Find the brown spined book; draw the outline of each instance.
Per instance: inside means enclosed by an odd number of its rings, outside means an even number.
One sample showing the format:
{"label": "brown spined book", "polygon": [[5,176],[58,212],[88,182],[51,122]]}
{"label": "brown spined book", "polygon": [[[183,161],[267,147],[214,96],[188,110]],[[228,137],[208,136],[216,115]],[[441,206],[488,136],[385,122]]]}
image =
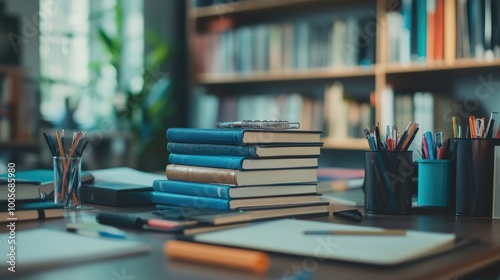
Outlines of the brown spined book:
{"label": "brown spined book", "polygon": [[238,186],[250,186],[294,183],[317,182],[317,168],[289,169],[265,170],[241,170],[214,168],[172,164],[166,166],[166,175],[169,180],[187,181],[194,182],[224,184]]}

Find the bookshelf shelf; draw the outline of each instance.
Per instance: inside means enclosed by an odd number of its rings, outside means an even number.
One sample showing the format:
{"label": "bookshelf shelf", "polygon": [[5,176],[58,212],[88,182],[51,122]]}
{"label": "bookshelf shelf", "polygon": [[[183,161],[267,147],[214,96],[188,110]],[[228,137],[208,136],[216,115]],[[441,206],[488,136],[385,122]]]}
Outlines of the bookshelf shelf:
{"label": "bookshelf shelf", "polygon": [[227,84],[242,83],[265,82],[280,81],[303,80],[330,79],[335,79],[359,77],[367,77],[374,76],[375,72],[373,67],[350,67],[352,68],[332,69],[310,70],[302,72],[295,71],[276,73],[255,73],[246,75],[244,74],[202,74],[198,75],[197,82],[200,84]]}
{"label": "bookshelf shelf", "polygon": [[268,11],[274,9],[278,9],[286,7],[309,5],[313,3],[327,2],[323,0],[254,0],[252,1],[247,1],[228,3],[223,3],[213,6],[202,7],[194,8],[189,8],[189,16],[193,18],[197,18],[199,19],[204,18],[217,17],[223,15],[232,15],[246,13],[252,13],[262,11]]}
{"label": "bookshelf shelf", "polygon": [[437,62],[430,64],[411,64],[407,65],[395,64],[387,64],[382,71],[387,74],[396,74],[403,73],[422,72],[447,71],[460,70],[464,70],[481,68],[498,67],[500,66],[500,59],[497,59],[489,61],[485,60],[469,59],[458,59],[452,64],[447,64],[444,62]]}
{"label": "bookshelf shelf", "polygon": [[[216,97],[207,101],[219,104],[210,115],[216,117],[238,116],[253,112],[263,115],[274,108],[273,114],[288,117],[283,108],[283,100],[273,100],[274,96],[289,95],[291,102],[302,102],[301,114],[306,111],[309,116],[299,115],[294,117],[306,123],[319,124],[316,128],[325,128],[324,149],[367,150],[367,140],[347,137],[361,137],[352,129],[356,124],[366,128],[366,123],[407,123],[408,116],[416,119],[416,93],[430,94],[443,111],[467,93],[467,88],[477,85],[477,73],[500,73],[500,39],[494,39],[480,51],[471,47],[480,36],[485,36],[480,24],[469,19],[471,6],[468,2],[449,0],[426,1],[376,0],[245,0],[226,3],[214,1],[212,6],[187,7],[188,44],[193,58],[191,62],[191,79],[193,87],[200,86],[200,96]],[[345,45],[358,47],[355,60],[346,61]],[[490,11],[493,16],[500,10],[500,5],[491,0],[491,5],[473,11]],[[345,126],[328,126],[337,119],[358,121],[347,125],[350,130],[344,134]],[[428,18],[427,8],[421,3],[436,3],[434,18]],[[349,24],[360,30],[358,41],[352,40]],[[437,116],[428,127],[445,127]],[[470,24],[468,33],[477,33],[475,37],[465,36],[463,24]],[[500,24],[491,23],[492,33],[497,34]],[[386,95],[391,95],[406,106],[400,107]],[[403,107],[412,111],[403,117],[398,115]],[[339,31],[343,40],[334,40]],[[360,41],[367,43],[364,48],[357,45]],[[414,62],[415,56],[427,62]],[[392,118],[385,114],[394,108]],[[268,95],[262,100],[259,95]],[[345,68],[339,65],[353,65]]]}

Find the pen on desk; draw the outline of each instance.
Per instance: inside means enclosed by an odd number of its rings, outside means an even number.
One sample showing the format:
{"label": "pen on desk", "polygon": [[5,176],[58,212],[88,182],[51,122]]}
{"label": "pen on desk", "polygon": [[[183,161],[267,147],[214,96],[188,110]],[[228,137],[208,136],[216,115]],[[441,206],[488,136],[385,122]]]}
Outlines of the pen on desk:
{"label": "pen on desk", "polygon": [[244,249],[231,248],[220,246],[203,244],[176,240],[165,241],[164,252],[170,258],[216,265],[245,270],[263,274],[269,270],[270,262],[269,256],[263,252]]}
{"label": "pen on desk", "polygon": [[82,224],[66,224],[67,231],[75,233],[81,235],[92,237],[102,237],[120,239],[126,239],[126,233],[123,231],[116,228],[101,225],[97,224],[84,223]]}
{"label": "pen on desk", "polygon": [[371,230],[367,231],[365,230],[361,231],[357,230],[312,230],[304,231],[304,234],[309,235],[338,235],[361,236],[401,236],[406,235],[407,230],[397,229],[387,229],[383,230]]}
{"label": "pen on desk", "polygon": [[96,216],[96,221],[101,224],[124,227],[140,229],[144,229],[171,230],[175,228],[181,227],[187,225],[181,222],[164,220],[156,219],[143,219],[139,217],[134,217],[121,214],[109,213],[98,213]]}

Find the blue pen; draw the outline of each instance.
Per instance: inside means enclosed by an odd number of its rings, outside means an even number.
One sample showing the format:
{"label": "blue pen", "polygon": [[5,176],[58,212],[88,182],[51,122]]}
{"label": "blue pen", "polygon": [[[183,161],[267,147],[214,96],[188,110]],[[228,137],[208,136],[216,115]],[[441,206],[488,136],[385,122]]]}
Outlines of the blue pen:
{"label": "blue pen", "polygon": [[126,239],[126,233],[123,231],[116,228],[110,226],[106,226],[94,223],[83,223],[79,224],[67,224],[67,231],[86,236],[93,237],[99,237],[119,239]]}
{"label": "blue pen", "polygon": [[433,138],[432,133],[431,131],[427,131],[425,134],[425,138],[427,142],[428,147],[429,159],[436,159],[435,154],[435,146],[433,142]]}

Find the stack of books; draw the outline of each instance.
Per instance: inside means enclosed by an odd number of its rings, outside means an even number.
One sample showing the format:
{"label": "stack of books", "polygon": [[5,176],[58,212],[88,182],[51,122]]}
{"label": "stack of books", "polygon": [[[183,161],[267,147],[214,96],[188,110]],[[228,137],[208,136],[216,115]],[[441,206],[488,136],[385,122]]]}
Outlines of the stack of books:
{"label": "stack of books", "polygon": [[158,209],[166,205],[194,208],[215,209],[223,211],[242,211],[250,214],[252,220],[282,217],[291,217],[327,214],[328,203],[320,202],[320,195],[316,193],[318,159],[322,144],[319,131],[291,130],[219,129],[172,128],[167,131],[169,163],[166,167],[167,180],[154,180],[152,198]]}

